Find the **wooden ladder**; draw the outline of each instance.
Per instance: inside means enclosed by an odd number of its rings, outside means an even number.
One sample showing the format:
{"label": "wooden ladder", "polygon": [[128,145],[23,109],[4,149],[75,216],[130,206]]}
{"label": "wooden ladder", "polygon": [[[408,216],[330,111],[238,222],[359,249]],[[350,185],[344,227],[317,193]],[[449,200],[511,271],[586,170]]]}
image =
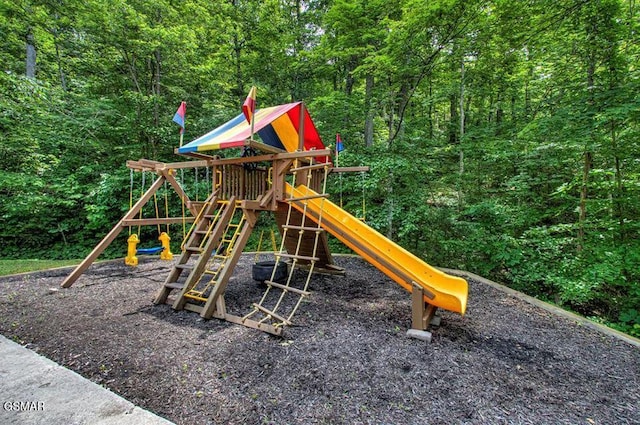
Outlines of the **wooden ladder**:
{"label": "wooden ladder", "polygon": [[214,317],[225,319],[227,315],[224,300],[224,293],[228,282],[240,257],[255,223],[255,220],[247,220],[246,213],[238,204],[234,197],[224,204],[217,216],[216,224],[205,246],[199,247],[199,256],[180,293],[173,304],[173,308],[177,310],[185,309],[197,312],[204,318],[208,319]]}
{"label": "wooden ladder", "polygon": [[[158,292],[154,300],[155,304],[167,303],[168,298],[173,290],[182,290],[185,282],[179,282],[185,270],[191,274],[199,260],[210,246],[213,246],[214,232],[216,224],[220,219],[222,212],[221,204],[217,200],[215,192],[205,201],[188,233],[182,246],[182,255],[173,267],[162,286]],[[195,263],[191,259],[195,258]]]}

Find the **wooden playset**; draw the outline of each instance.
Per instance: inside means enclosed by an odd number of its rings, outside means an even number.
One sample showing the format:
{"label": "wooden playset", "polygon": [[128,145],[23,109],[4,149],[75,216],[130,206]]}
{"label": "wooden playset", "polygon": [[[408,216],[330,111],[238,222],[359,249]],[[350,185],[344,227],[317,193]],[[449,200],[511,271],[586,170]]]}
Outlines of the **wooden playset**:
{"label": "wooden playset", "polygon": [[[439,307],[464,315],[468,290],[465,279],[448,275],[430,266],[330,201],[326,192],[327,177],[332,173],[364,171],[367,167],[335,167],[331,160],[331,151],[324,146],[304,105],[299,102],[259,110],[250,110],[188,144],[177,149],[177,153],[192,160],[170,163],[147,160],[127,161],[131,172],[154,172],[156,179],[123,217],[73,272],[62,283],[62,287],[70,287],[123,230],[137,226],[156,225],[162,238],[161,256],[169,260],[171,256],[167,232],[160,233],[160,225],[190,223],[190,229],[184,236],[181,248],[165,281],[159,289],[153,302],[157,304],[171,304],[174,309],[195,311],[207,319],[215,317],[280,336],[285,326],[290,325],[304,298],[310,296],[309,283],[314,273],[345,273],[333,261],[326,235],[331,234],[412,294],[412,329],[425,332]],[[274,213],[282,240],[262,297],[242,316],[229,313],[225,305],[225,292],[240,256],[261,212]],[[185,205],[181,217],[166,217],[144,218],[140,214],[146,203],[156,199],[157,191],[168,183]],[[211,191],[204,202],[191,201],[176,177],[177,170],[204,167],[211,171]],[[222,148],[241,148],[245,154],[234,158],[220,158],[202,152]],[[130,231],[127,264],[137,265],[137,235]],[[277,278],[283,263],[287,264],[285,276]]]}

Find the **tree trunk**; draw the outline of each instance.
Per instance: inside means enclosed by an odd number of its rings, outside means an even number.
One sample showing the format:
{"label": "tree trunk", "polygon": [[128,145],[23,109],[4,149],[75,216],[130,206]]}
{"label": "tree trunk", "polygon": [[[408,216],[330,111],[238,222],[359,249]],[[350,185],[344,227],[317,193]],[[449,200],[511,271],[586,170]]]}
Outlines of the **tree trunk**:
{"label": "tree trunk", "polygon": [[345,86],[345,93],[347,96],[351,96],[355,82],[352,73],[357,66],[358,60],[357,56],[352,56],[347,63],[346,71]]}
{"label": "tree trunk", "polygon": [[615,193],[613,196],[614,212],[617,217],[619,225],[619,237],[620,241],[624,241],[626,239],[626,235],[624,221],[624,208],[623,199],[624,189],[620,161],[618,153],[615,121],[611,120],[610,127],[611,125],[611,137],[615,171]]}
{"label": "tree trunk", "polygon": [[[154,125],[157,129],[160,125],[160,107],[161,85],[161,72],[162,58],[160,49],[156,49],[154,53],[154,72],[155,76],[154,81],[155,81],[153,90],[154,100]],[[157,157],[159,141],[155,135],[151,137],[153,137],[152,144],[153,149],[154,159]]]}
{"label": "tree trunk", "polygon": [[[583,164],[582,185],[580,193],[577,242],[577,252],[583,251],[585,240],[585,226],[587,213],[586,204],[588,196],[588,190],[589,176],[593,161],[592,147],[595,146],[595,126],[594,117],[595,99],[594,95],[595,87],[595,75],[597,59],[594,46],[589,46],[590,50],[587,54],[587,112],[589,115],[589,130],[590,134],[586,143],[585,150],[583,154]],[[594,22],[595,18],[593,16],[591,24],[587,30],[588,34],[588,39],[594,39],[597,35],[597,24]]]}
{"label": "tree trunk", "polygon": [[578,239],[577,252],[582,252],[584,245],[586,214],[587,216],[586,203],[588,196],[588,181],[593,159],[591,151],[584,151],[584,160],[581,191],[580,193],[579,214]]}
{"label": "tree trunk", "polygon": [[458,141],[458,127],[457,122],[459,119],[459,108],[458,99],[455,93],[450,95],[449,99],[450,103],[449,106],[450,118],[448,139],[450,144],[456,144]]}
{"label": "tree trunk", "polygon": [[393,235],[394,231],[393,226],[394,201],[393,192],[393,184],[394,174],[392,169],[389,175],[387,191],[387,202],[388,206],[387,221],[387,232],[386,237],[391,240],[393,240]]}
{"label": "tree trunk", "polygon": [[464,152],[462,146],[462,142],[464,137],[465,131],[465,120],[464,97],[464,91],[465,85],[464,78],[465,74],[464,61],[461,61],[461,74],[459,112],[460,116],[459,129],[459,139],[460,143],[459,158],[459,171],[458,194],[458,206],[461,210],[463,201],[462,186],[462,177],[464,173]]}
{"label": "tree trunk", "polygon": [[403,83],[398,94],[398,98],[401,100],[398,103],[398,114],[395,114],[398,118],[397,126],[393,123],[395,127],[393,133],[390,132],[388,143],[389,148],[392,143],[398,136],[402,136],[404,130],[404,126],[403,122],[404,112],[410,100],[410,92],[411,88],[408,83]]}
{"label": "tree trunk", "polygon": [[[58,28],[54,25],[50,32],[51,32],[55,48],[56,56],[56,60],[60,81],[61,87],[65,92],[67,91],[66,76],[62,64],[62,59],[60,53],[60,46],[58,34]],[[59,15],[56,13],[54,16],[56,22],[60,21],[59,20]]]}
{"label": "tree trunk", "polygon": [[32,32],[30,28],[26,38],[26,77],[31,79],[35,79],[36,73],[36,55],[37,55],[34,38],[34,37]]}
{"label": "tree trunk", "polygon": [[[388,117],[388,133],[387,146],[391,146],[391,140],[393,133],[394,129],[395,109],[395,95],[393,89],[391,89],[389,94]],[[388,80],[388,86],[391,87],[391,79]]]}
{"label": "tree trunk", "polygon": [[61,87],[66,93],[67,89],[66,78],[62,65],[62,62],[59,50],[59,46],[57,42],[56,41],[55,46],[57,63],[59,74]]}
{"label": "tree trunk", "polygon": [[365,93],[365,127],[364,131],[365,145],[368,147],[373,146],[373,142],[374,122],[372,102],[373,95],[372,95],[374,83],[374,78],[372,74],[367,74],[366,78]]}
{"label": "tree trunk", "polygon": [[433,116],[434,110],[433,103],[432,98],[433,100],[433,90],[432,77],[430,73],[429,77],[429,81],[428,85],[429,89],[429,96],[428,117],[428,121],[429,129],[428,131],[429,139],[433,141],[434,135],[434,120]]}

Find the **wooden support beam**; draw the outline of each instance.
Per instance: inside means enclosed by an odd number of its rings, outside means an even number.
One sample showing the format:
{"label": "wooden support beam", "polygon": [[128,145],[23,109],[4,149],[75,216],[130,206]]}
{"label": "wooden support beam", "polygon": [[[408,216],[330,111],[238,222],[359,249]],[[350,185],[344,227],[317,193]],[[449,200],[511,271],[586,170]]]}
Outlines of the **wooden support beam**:
{"label": "wooden support beam", "polygon": [[126,166],[131,169],[135,171],[155,171],[157,165],[162,164],[161,162],[144,159],[140,159],[136,161],[132,160],[126,161]]}
{"label": "wooden support beam", "polygon": [[252,306],[256,309],[258,310],[265,315],[281,322],[287,325],[291,325],[291,322],[282,316],[256,303],[253,303]]}
{"label": "wooden support beam", "polygon": [[314,150],[300,151],[283,153],[277,155],[279,159],[284,159],[291,158],[289,159],[302,158],[310,157],[327,156],[331,155],[331,149],[321,149],[319,150]]}
{"label": "wooden support beam", "polygon": [[187,161],[167,163],[145,159],[141,159],[136,161],[132,160],[128,160],[126,163],[127,167],[136,171],[154,171],[174,169],[194,168],[201,167],[206,167],[210,165],[210,161],[218,158],[216,157],[207,157],[212,159],[210,160]]}
{"label": "wooden support beam", "polygon": [[171,217],[167,218],[154,218],[132,219],[121,220],[121,227],[138,226],[154,225],[179,224],[184,222],[191,223],[196,219],[193,217]]}
{"label": "wooden support beam", "polygon": [[175,148],[174,151],[175,154],[187,157],[196,158],[198,159],[209,160],[218,158],[218,156],[213,156],[199,152],[195,152],[181,153],[178,152],[178,148]]}
{"label": "wooden support beam", "polygon": [[260,208],[254,208],[257,209],[268,209],[274,211],[277,209],[277,205],[274,199],[274,193],[275,193],[273,188],[270,188],[265,194],[265,195],[260,198],[258,198]]}
{"label": "wooden support beam", "polygon": [[245,146],[271,153],[276,154],[283,153],[287,151],[285,150],[268,145],[264,143],[259,142],[255,140],[248,140],[246,141],[245,142]]}
{"label": "wooden support beam", "polygon": [[62,283],[61,285],[64,289],[70,287],[78,278],[98,257],[111,243],[120,233],[124,227],[121,222],[134,218],[146,203],[150,200],[153,195],[163,184],[165,180],[164,176],[160,176],[137,202],[90,253]]}
{"label": "wooden support beam", "polygon": [[359,172],[366,172],[370,171],[370,167],[368,166],[356,166],[352,167],[335,167],[331,168],[330,172],[335,173]]}
{"label": "wooden support beam", "polygon": [[197,216],[199,211],[197,207],[191,203],[190,199],[176,179],[170,169],[162,170],[158,171],[169,183],[174,190],[178,195],[182,202],[184,202],[193,216]]}
{"label": "wooden support beam", "polygon": [[159,170],[180,169],[192,168],[196,168],[207,167],[211,165],[210,162],[218,157],[210,157],[210,160],[186,161],[181,162],[165,163],[155,169]]}
{"label": "wooden support beam", "polygon": [[412,329],[416,329],[422,331],[427,329],[436,312],[437,308],[431,304],[425,303],[425,295],[426,297],[425,289],[414,282],[413,284],[412,297]]}
{"label": "wooden support beam", "polygon": [[332,150],[326,149],[320,150],[301,151],[291,152],[286,152],[282,151],[279,153],[260,155],[248,157],[241,157],[217,159],[207,161],[210,166],[220,165],[241,164],[253,162],[271,162],[281,160],[325,156],[329,156]]}
{"label": "wooden support beam", "polygon": [[263,331],[272,334],[276,336],[282,336],[283,327],[276,327],[272,325],[263,323],[249,319],[245,319],[241,317],[229,314],[226,314],[224,319],[230,322],[242,325],[246,327]]}
{"label": "wooden support beam", "polygon": [[298,137],[299,138],[298,145],[298,150],[303,152],[304,148],[304,132],[305,110],[305,106],[304,102],[300,102],[300,114],[299,118]]}
{"label": "wooden support beam", "polygon": [[330,167],[330,164],[326,163],[320,163],[316,164],[304,166],[303,166],[295,168],[292,168],[288,171],[292,172],[305,171],[310,171],[314,170],[323,169],[326,167]]}

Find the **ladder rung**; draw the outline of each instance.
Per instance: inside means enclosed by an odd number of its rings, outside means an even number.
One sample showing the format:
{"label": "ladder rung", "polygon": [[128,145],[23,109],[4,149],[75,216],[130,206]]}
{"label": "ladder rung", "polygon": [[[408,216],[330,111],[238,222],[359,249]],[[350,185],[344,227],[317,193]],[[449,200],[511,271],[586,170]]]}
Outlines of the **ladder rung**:
{"label": "ladder rung", "polygon": [[216,217],[216,215],[206,214],[204,215],[203,216],[203,217],[208,219],[212,219]]}
{"label": "ladder rung", "polygon": [[174,267],[178,269],[189,270],[193,269],[193,267],[192,265],[182,264],[176,264]]}
{"label": "ladder rung", "polygon": [[323,168],[328,167],[328,163],[319,163],[321,164],[317,164],[311,165],[298,167],[289,169],[290,172],[294,172],[306,170],[310,170],[319,169]]}
{"label": "ladder rung", "polygon": [[330,196],[327,194],[317,194],[315,195],[311,195],[299,197],[290,198],[286,198],[285,200],[291,202],[301,201],[313,199],[323,198],[327,198]]}
{"label": "ladder rung", "polygon": [[165,283],[165,285],[163,285],[167,288],[174,289],[182,289],[184,284],[176,282],[172,282],[170,283]]}
{"label": "ladder rung", "polygon": [[203,250],[199,247],[188,246],[184,248],[187,251],[200,253]]}
{"label": "ladder rung", "polygon": [[219,269],[215,270],[206,270],[202,273],[204,274],[211,275],[215,276],[219,271],[221,267]]}
{"label": "ladder rung", "polygon": [[195,233],[198,234],[205,234],[210,233],[206,230],[196,230]]}
{"label": "ladder rung", "polygon": [[276,256],[287,258],[302,260],[311,261],[315,262],[321,260],[317,257],[313,257],[297,255],[292,254],[280,253],[281,254],[276,254]]}
{"label": "ladder rung", "polygon": [[202,312],[203,308],[203,306],[202,305],[198,305],[191,303],[187,303],[183,306],[185,310],[194,312],[199,314]]}
{"label": "ladder rung", "polygon": [[195,295],[197,294],[192,294],[188,292],[184,294],[185,299],[186,298],[193,299],[199,301],[206,302],[208,299],[204,297],[201,296],[201,294]]}
{"label": "ladder rung", "polygon": [[291,322],[285,318],[270,310],[256,303],[252,303],[253,307],[257,309],[263,313],[276,319],[282,322],[287,325],[291,325]]}
{"label": "ladder rung", "polygon": [[307,296],[311,294],[310,292],[301,290],[301,289],[291,287],[274,282],[267,280],[266,279],[265,283],[270,286],[281,289],[285,291],[292,292],[305,296]]}
{"label": "ladder rung", "polygon": [[310,227],[291,225],[284,225],[281,227],[285,229],[296,230],[305,231],[318,232],[322,232],[325,230],[324,229],[317,227]]}

